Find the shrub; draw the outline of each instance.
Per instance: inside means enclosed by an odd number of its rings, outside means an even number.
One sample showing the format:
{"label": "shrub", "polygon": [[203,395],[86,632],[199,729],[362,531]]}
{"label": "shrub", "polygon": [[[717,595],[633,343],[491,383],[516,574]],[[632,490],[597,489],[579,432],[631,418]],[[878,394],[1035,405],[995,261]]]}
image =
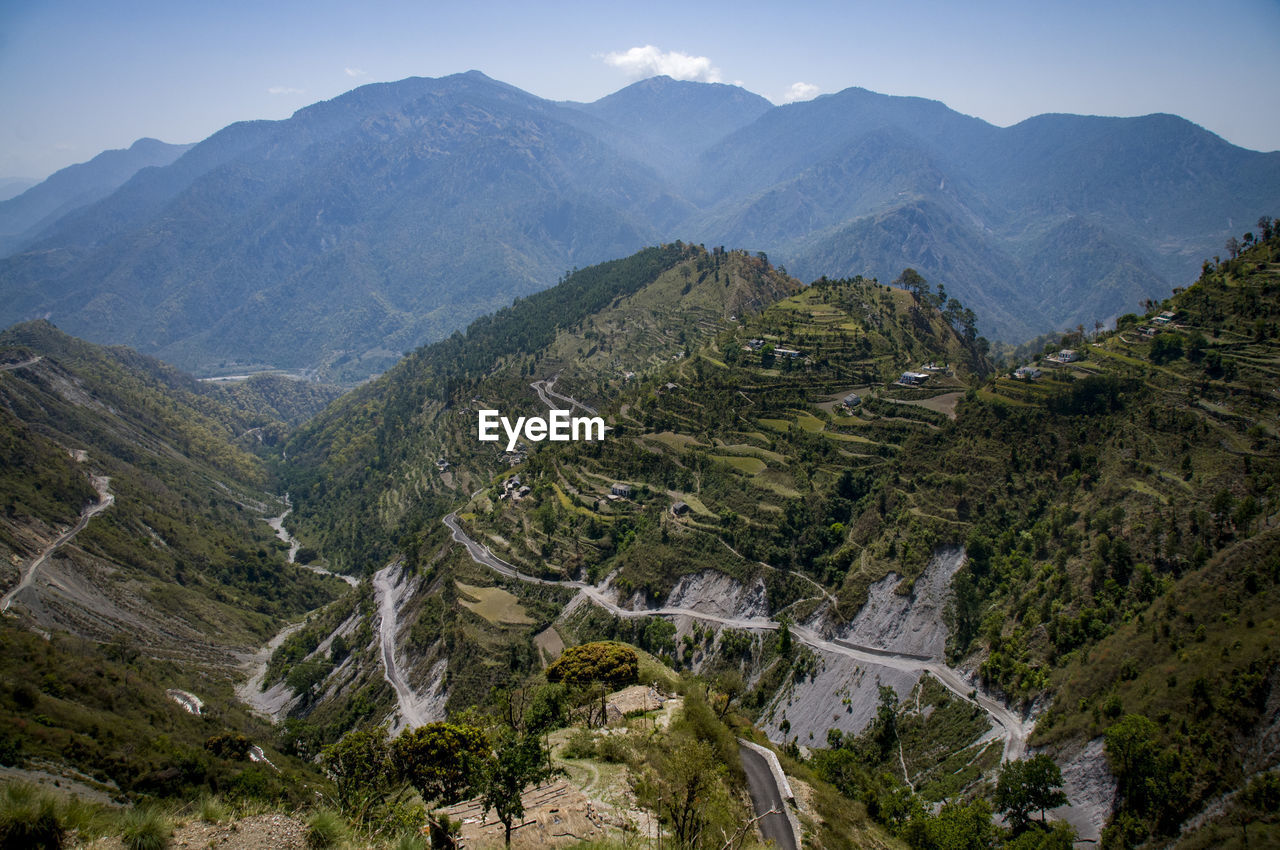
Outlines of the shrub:
{"label": "shrub", "polygon": [[227,807],[218,797],[210,796],[205,796],[200,803],[199,815],[202,821],[209,823],[218,823],[228,818],[230,813]]}
{"label": "shrub", "polygon": [[584,684],[600,682],[616,688],[638,682],[639,661],[636,652],[626,645],[610,641],[601,641],[569,648],[553,663],[546,670],[547,679],[552,682],[564,682],[568,684]]}
{"label": "shrub", "polygon": [[578,728],[571,734],[562,751],[562,757],[572,759],[582,759],[595,757],[597,751],[594,733],[585,728]]}
{"label": "shrub", "polygon": [[127,850],[163,850],[168,845],[172,830],[172,824],[162,812],[154,808],[132,808],[125,813],[122,822],[122,842]]}
{"label": "shrub", "polygon": [[27,783],[8,785],[0,799],[0,847],[4,850],[26,850],[30,848],[61,848],[66,831],[58,812],[58,801],[50,794]]}
{"label": "shrub", "polygon": [[315,812],[308,820],[306,838],[308,847],[318,850],[334,847],[341,843],[348,835],[348,827],[342,816],[332,810],[322,809]]}

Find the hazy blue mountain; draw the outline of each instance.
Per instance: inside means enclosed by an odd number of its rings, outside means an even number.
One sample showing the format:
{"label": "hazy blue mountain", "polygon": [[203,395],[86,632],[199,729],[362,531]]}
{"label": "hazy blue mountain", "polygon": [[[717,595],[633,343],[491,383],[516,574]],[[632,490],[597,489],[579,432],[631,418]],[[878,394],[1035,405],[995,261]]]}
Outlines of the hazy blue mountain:
{"label": "hazy blue mountain", "polygon": [[978,310],[986,332],[1005,339],[1024,338],[1043,330],[1110,318],[1195,277],[1203,259],[1221,253],[1224,238],[1280,206],[1280,153],[1247,152],[1176,116],[1158,115],[1127,119],[1045,114],[1005,129],[959,114],[934,101],[888,96],[852,89],[805,103],[775,109],[702,154],[696,197],[712,207],[701,223],[713,241],[766,248],[803,279],[821,275],[889,275],[910,264]]}
{"label": "hazy blue mountain", "polygon": [[449,77],[370,85],[300,110],[287,120],[234,123],[164,167],[143,169],[113,193],[48,223],[23,253],[0,260],[0,324],[42,316],[87,339],[128,344],[202,374],[257,366],[313,370],[334,380],[357,380],[388,367],[406,349],[443,337],[515,297],[552,286],[566,271],[675,239],[760,249],[802,278],[861,274],[889,280],[909,264],[977,310],[983,333],[1009,341],[1112,316],[1193,279],[1201,262],[1264,213],[1280,214],[1280,154],[1245,151],[1173,115],[1126,119],[1045,115],[1003,129],[925,99],[885,96],[857,88],[778,108],[738,87],[646,79],[591,104],[553,103],[473,72]]}
{"label": "hazy blue mountain", "polygon": [[0,238],[7,241],[1,246],[6,252],[34,236],[44,227],[70,212],[107,196],[144,168],[168,165],[189,149],[192,145],[172,145],[149,138],[142,138],[126,149],[104,151],[87,162],[69,166],[0,203]]}
{"label": "hazy blue mountain", "polygon": [[664,174],[679,176],[690,169],[699,154],[727,135],[749,124],[773,108],[769,101],[738,86],[677,81],[664,75],[640,81],[589,104],[566,104],[598,119],[617,132],[609,134],[609,138],[621,151],[649,163]]}
{"label": "hazy blue mountain", "polygon": [[286,121],[233,126],[196,147],[168,170],[141,175],[111,198],[58,224],[39,245],[45,252],[10,259],[2,274],[11,293],[9,319],[51,311],[63,326],[97,339],[123,340],[184,366],[207,370],[256,362],[297,368],[322,363],[361,376],[380,370],[421,341],[442,337],[466,321],[554,281],[567,268],[625,254],[657,239],[658,230],[688,213],[650,170],[626,159],[559,117],[575,113],[474,73],[449,78],[370,86],[300,111]]}
{"label": "hazy blue mountain", "polygon": [[24,192],[33,186],[37,185],[40,181],[34,178],[12,177],[0,178],[0,201],[8,200]]}

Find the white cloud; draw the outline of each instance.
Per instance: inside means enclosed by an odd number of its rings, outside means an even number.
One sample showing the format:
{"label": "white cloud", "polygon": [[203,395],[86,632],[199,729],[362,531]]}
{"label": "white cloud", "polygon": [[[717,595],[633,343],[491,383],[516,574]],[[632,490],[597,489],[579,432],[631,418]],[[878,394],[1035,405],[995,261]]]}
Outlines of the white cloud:
{"label": "white cloud", "polygon": [[304,90],[296,88],[281,86],[274,86],[267,89],[268,93],[272,95],[296,95],[305,93]]}
{"label": "white cloud", "polygon": [[367,71],[358,68],[346,67],[344,70],[347,76],[354,78],[365,76],[367,75]]}
{"label": "white cloud", "polygon": [[804,82],[795,82],[783,96],[781,100],[782,103],[790,103],[811,100],[818,94],[820,90],[818,86]]}
{"label": "white cloud", "polygon": [[641,47],[633,47],[624,52],[612,52],[604,55],[603,60],[608,64],[622,70],[630,76],[639,79],[655,76],[665,75],[677,80],[708,82],[721,82],[721,71],[713,65],[710,58],[702,56],[692,56],[676,51],[664,52],[651,44]]}

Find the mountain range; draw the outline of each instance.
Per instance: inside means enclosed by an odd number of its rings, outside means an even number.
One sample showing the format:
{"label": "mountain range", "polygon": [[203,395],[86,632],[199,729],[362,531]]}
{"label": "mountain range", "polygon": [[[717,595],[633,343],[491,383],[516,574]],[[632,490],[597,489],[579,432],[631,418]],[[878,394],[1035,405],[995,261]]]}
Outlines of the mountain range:
{"label": "mountain range", "polygon": [[369,85],[300,110],[287,120],[238,122],[188,149],[167,146],[116,189],[59,198],[39,219],[24,211],[53,194],[54,177],[0,207],[23,230],[0,265],[0,325],[41,316],[86,339],[130,345],[203,375],[269,366],[353,381],[384,370],[409,348],[446,336],[477,316],[555,283],[568,270],[624,255],[660,241],[730,244],[761,251],[802,279],[822,274],[887,278],[910,265],[976,310],[989,336],[1016,342],[1047,330],[1113,318],[1148,297],[1164,297],[1260,213],[1280,205],[1280,154],[1245,151],[1174,115],[1124,119],[1046,114],[1003,129],[921,98],[892,97],[857,88],[777,108],[739,87],[649,78],[590,104],[550,102],[473,71],[455,76]]}

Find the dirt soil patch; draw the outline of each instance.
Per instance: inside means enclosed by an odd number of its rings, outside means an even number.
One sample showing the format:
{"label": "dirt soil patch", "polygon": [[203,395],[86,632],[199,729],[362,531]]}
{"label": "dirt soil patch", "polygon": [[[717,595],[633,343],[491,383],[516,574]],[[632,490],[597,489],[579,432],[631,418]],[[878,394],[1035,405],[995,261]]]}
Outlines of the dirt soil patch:
{"label": "dirt soil patch", "polygon": [[[195,820],[180,825],[176,828],[168,845],[173,850],[182,850],[186,848],[205,850],[307,850],[306,825],[300,821],[284,814],[263,814],[216,824]],[[124,846],[120,838],[112,837],[99,840],[84,846],[93,850],[121,850]]]}
{"label": "dirt soil patch", "polygon": [[566,647],[563,639],[553,626],[549,627],[536,635],[533,640],[539,651],[540,662],[543,668],[560,656]]}

